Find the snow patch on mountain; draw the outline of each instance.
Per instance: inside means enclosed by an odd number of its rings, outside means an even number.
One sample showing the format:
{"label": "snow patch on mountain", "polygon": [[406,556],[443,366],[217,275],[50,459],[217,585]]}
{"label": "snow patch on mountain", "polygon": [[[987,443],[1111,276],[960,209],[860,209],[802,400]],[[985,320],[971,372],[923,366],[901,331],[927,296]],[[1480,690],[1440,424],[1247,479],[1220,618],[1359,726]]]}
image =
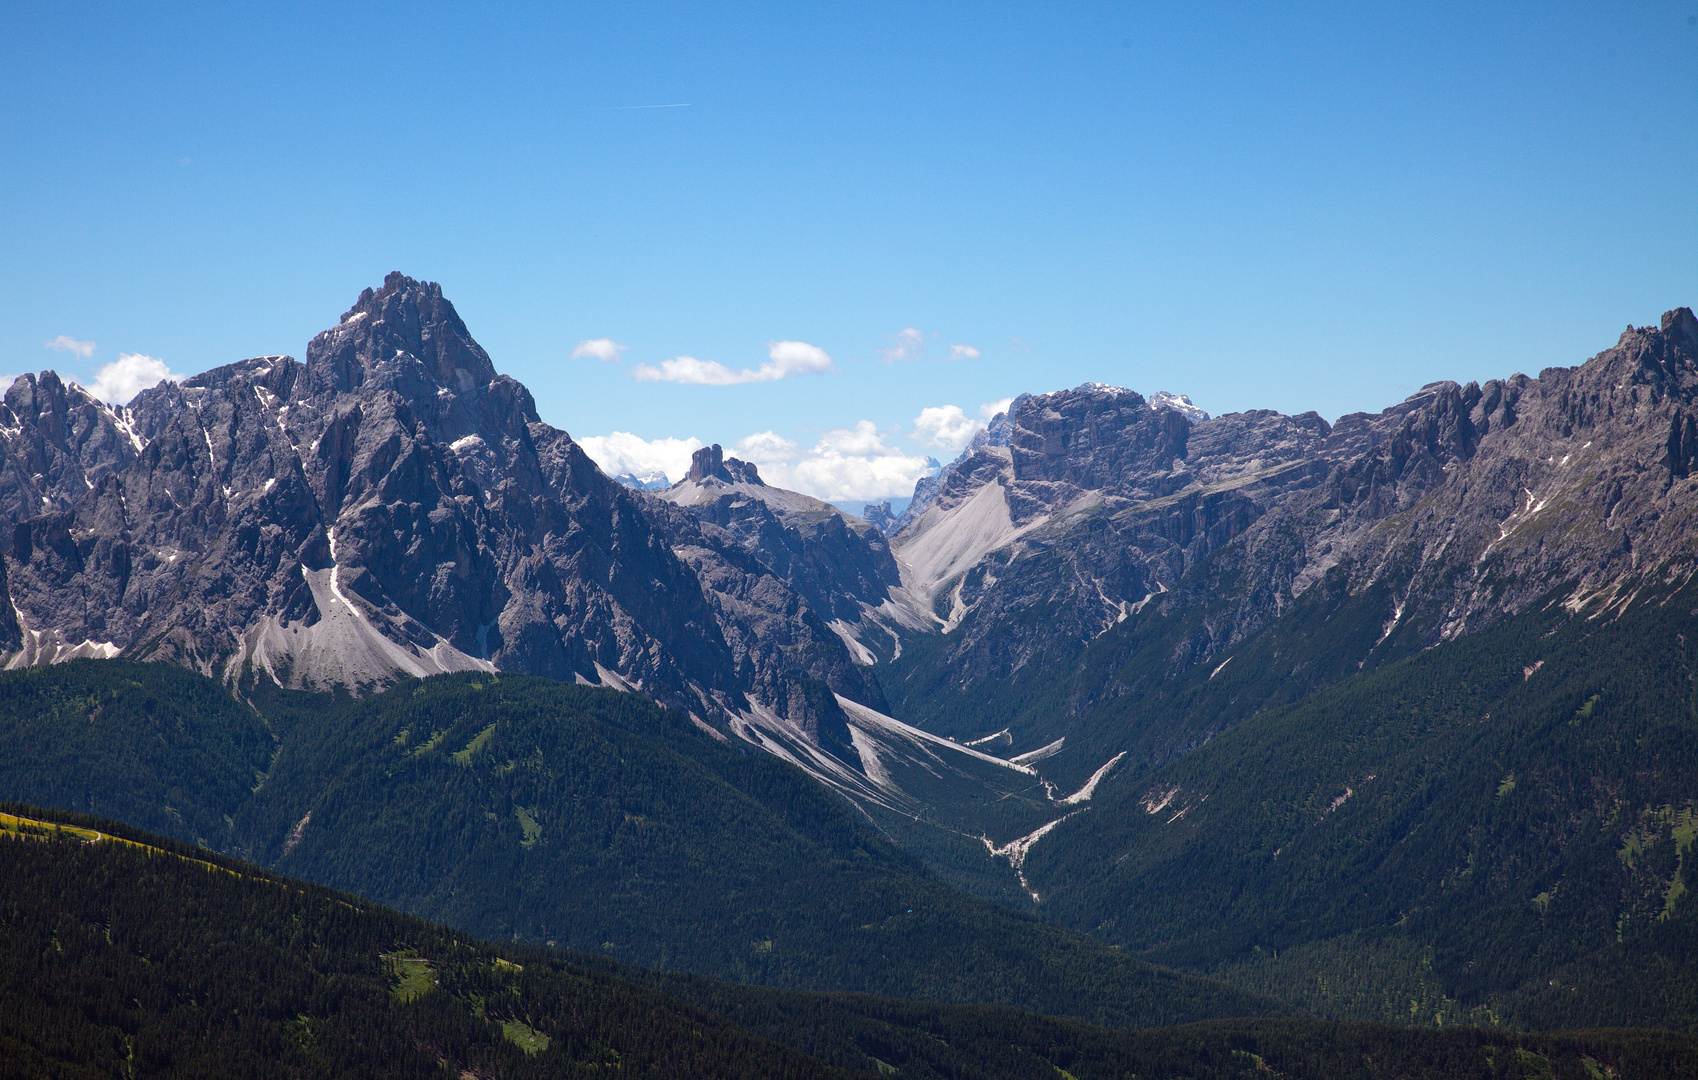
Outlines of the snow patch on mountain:
{"label": "snow patch on mountain", "polygon": [[1159,391],[1147,398],[1147,404],[1153,409],[1164,409],[1179,413],[1195,424],[1210,420],[1210,414],[1193,404],[1188,395],[1175,395],[1165,391]]}

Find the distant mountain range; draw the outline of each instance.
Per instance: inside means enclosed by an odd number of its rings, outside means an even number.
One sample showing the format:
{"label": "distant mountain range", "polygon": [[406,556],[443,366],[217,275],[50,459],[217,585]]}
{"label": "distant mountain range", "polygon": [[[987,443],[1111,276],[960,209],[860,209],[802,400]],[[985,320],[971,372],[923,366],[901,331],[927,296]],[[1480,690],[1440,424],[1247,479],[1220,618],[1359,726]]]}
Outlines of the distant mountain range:
{"label": "distant mountain range", "polygon": [[[163,661],[190,669],[253,702],[341,688],[363,697],[419,675],[499,671],[636,691],[670,707],[724,747],[757,747],[808,772],[955,885],[1148,956],[1334,1015],[1457,1021],[1507,1014],[1542,1023],[1698,1024],[1687,946],[1697,920],[1684,877],[1694,799],[1689,637],[1698,644],[1698,319],[1679,307],[1578,366],[1472,384],[1434,383],[1381,414],[1204,413],[1184,397],[1097,384],[1016,399],[898,513],[873,505],[864,519],[764,482],[755,466],[704,447],[683,479],[606,477],[479,348],[437,286],[392,274],[295,359],[249,359],[108,407],[48,372],[14,382],[0,415],[0,563],[12,605],[0,617],[0,653],[13,669],[84,657]],[[243,840],[281,860],[298,818],[282,815]],[[365,890],[382,884],[324,864],[303,872]]]}

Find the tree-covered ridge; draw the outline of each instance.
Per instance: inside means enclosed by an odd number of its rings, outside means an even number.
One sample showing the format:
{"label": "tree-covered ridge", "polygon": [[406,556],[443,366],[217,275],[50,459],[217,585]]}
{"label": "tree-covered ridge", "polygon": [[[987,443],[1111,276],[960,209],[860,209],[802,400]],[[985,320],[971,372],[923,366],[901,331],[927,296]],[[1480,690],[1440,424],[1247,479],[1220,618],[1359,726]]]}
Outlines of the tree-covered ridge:
{"label": "tree-covered ridge", "polygon": [[[856,995],[806,994],[718,983],[694,977],[604,970],[606,963],[530,946],[494,947],[374,904],[96,819],[7,804],[13,825],[0,836],[0,1077],[747,1077],[895,1076],[899,1080],[1099,1080],[1131,1076],[1245,1080],[1285,1076],[1340,1080],[1388,1075],[1433,1080],[1540,1076],[1633,1078],[1690,1075],[1698,1068],[1698,1039],[1664,1033],[1588,1032],[1560,1035],[1422,1031],[1297,1020],[1220,1021],[1172,1029],[1113,1031],[999,1007],[923,1004]],[[50,822],[38,829],[18,816]]]}
{"label": "tree-covered ridge", "polygon": [[160,666],[86,661],[0,674],[0,796],[119,819],[150,831],[218,847],[228,840],[229,817],[243,805],[269,766],[276,744],[263,718],[211,679],[167,673]]}
{"label": "tree-covered ridge", "polygon": [[[598,951],[621,961],[795,988],[855,990],[949,1001],[991,1001],[1118,1024],[1155,1024],[1284,1012],[1272,999],[1159,968],[1078,934],[959,895],[799,770],[746,746],[719,742],[679,714],[632,694],[521,677],[470,674],[410,683],[365,700],[276,693],[251,697],[277,739],[276,759],[258,783],[231,754],[169,757],[178,729],[224,738],[259,720],[254,710],[199,675],[166,666],[93,661],[0,676],[0,730],[29,727],[38,743],[79,739],[87,763],[131,759],[137,734],[75,708],[32,714],[9,688],[26,680],[39,698],[60,679],[76,689],[60,696],[81,703],[96,691],[152,700],[159,727],[144,734],[159,750],[140,791],[166,790],[181,769],[203,769],[214,790],[241,787],[242,801],[196,804],[201,820],[230,815],[217,847],[268,866],[370,897],[485,937]],[[0,796],[49,802],[91,769],[67,758],[0,761]],[[192,692],[218,694],[218,710],[197,716]],[[201,838],[168,815],[158,815],[182,840]],[[95,810],[134,805],[110,792],[112,803],[91,799]]]}
{"label": "tree-covered ridge", "polygon": [[265,787],[237,819],[237,834],[263,862],[491,937],[599,951],[625,962],[791,987],[849,989],[951,1001],[996,1001],[1115,1023],[1162,1023],[1280,1011],[1272,1001],[1146,965],[1088,938],[963,897],[936,881],[917,861],[883,839],[836,796],[779,759],[701,733],[688,718],[633,695],[524,677],[460,675],[417,682],[297,723]]}
{"label": "tree-covered ridge", "polygon": [[[0,1074],[9,1076],[502,1077],[599,1075],[598,1067],[616,1063],[619,1076],[827,1077],[837,1071],[740,1031],[730,1024],[607,975],[563,964],[532,972],[500,957],[497,951],[407,916],[314,886],[272,877],[251,867],[209,868],[202,853],[151,837],[144,846],[12,832],[0,839]],[[422,993],[405,992],[407,963],[424,972]],[[110,834],[122,826],[83,821]]]}

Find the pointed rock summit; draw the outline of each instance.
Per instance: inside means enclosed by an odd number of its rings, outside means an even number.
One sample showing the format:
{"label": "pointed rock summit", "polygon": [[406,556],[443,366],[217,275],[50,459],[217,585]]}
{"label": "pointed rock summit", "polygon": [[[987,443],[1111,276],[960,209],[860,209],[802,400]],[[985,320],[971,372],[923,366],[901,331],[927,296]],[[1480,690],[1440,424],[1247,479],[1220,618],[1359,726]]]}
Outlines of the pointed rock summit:
{"label": "pointed rock summit", "polygon": [[307,350],[307,377],[313,392],[354,390],[372,377],[386,378],[399,388],[421,378],[465,395],[495,379],[496,371],[486,352],[474,340],[437,282],[420,282],[397,272],[389,273],[380,290],[365,289],[336,326],[314,337]]}

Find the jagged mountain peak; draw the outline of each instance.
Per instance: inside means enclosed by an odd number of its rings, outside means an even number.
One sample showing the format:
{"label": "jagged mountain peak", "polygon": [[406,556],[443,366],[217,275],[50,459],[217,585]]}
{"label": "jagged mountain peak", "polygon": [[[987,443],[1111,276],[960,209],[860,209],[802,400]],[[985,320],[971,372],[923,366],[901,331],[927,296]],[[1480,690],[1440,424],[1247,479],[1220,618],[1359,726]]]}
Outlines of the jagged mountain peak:
{"label": "jagged mountain peak", "polygon": [[[1142,615],[1213,610],[1171,659],[1176,665],[1215,662],[1325,579],[1348,595],[1386,596],[1385,622],[1363,642],[1364,650],[1422,647],[1476,631],[1556,595],[1587,616],[1623,610],[1644,583],[1690,575],[1698,505],[1698,321],[1682,307],[1652,326],[1630,327],[1617,344],[1582,364],[1476,383],[1434,382],[1380,413],[1350,413],[1331,425],[1312,412],[1294,417],[1257,409],[1194,423],[1179,412],[1092,384],[1015,403],[1009,458],[977,447],[916,498],[892,542],[907,588],[952,641],[937,654],[954,687],[1003,679],[1069,635],[1079,649],[1118,623]],[[1035,633],[1020,613],[1038,608],[1052,613]],[[1044,728],[1029,737],[1045,743],[1059,732]]]}
{"label": "jagged mountain peak", "polygon": [[1129,474],[1167,469],[1175,458],[1183,458],[1191,421],[1177,411],[1151,408],[1141,394],[1121,388],[1090,384],[1029,399],[1013,411],[1014,428],[1010,440],[1014,478],[1024,480],[1064,482],[1087,490],[1116,486]]}
{"label": "jagged mountain peak", "polygon": [[629,472],[619,474],[612,479],[626,488],[642,491],[662,491],[672,486],[672,482],[664,473],[657,471],[649,471],[640,475]]}
{"label": "jagged mountain peak", "polygon": [[[1088,393],[1107,394],[1119,397],[1130,396],[1140,401],[1144,400],[1142,395],[1126,387],[1095,381],[1088,381],[1074,388],[1072,392],[1077,393],[1083,392]],[[1054,393],[1068,393],[1068,391],[1057,391]]]}
{"label": "jagged mountain peak", "polygon": [[[0,415],[0,540],[13,620],[0,619],[0,662],[15,667],[93,655],[167,661],[235,681],[261,677],[292,687],[370,690],[409,674],[500,669],[639,690],[729,734],[745,721],[769,725],[809,755],[833,739],[833,692],[877,705],[883,701],[827,622],[855,616],[897,579],[882,538],[816,500],[765,485],[755,467],[710,448],[692,482],[738,502],[756,493],[746,535],[622,487],[604,475],[567,433],[539,421],[529,391],[496,369],[436,284],[393,273],[309,344],[305,364],[283,355],[250,358],[142,392],[128,410],[107,407],[49,373],[19,381]],[[843,736],[830,749],[853,760]]]}
{"label": "jagged mountain peak", "polygon": [[1689,348],[1698,348],[1698,321],[1690,307],[1680,307],[1664,313],[1661,318],[1660,329],[1665,335],[1676,336]]}
{"label": "jagged mountain peak", "polygon": [[[7,450],[0,462],[0,520],[15,521],[52,510],[65,510],[77,504],[109,473],[122,468],[135,458],[145,443],[132,409],[105,404],[74,382],[65,382],[52,370],[17,376],[0,402],[0,436]],[[10,530],[0,528],[0,551],[10,552],[13,537]]]}
{"label": "jagged mountain peak", "polygon": [[[407,377],[421,375],[439,387],[467,396],[498,378],[492,361],[471,335],[438,283],[418,281],[398,272],[390,272],[380,290],[365,289],[336,326],[316,336],[307,349],[307,377],[313,393],[352,390],[374,377],[385,377],[405,393]],[[409,359],[419,371],[410,370]]]}

